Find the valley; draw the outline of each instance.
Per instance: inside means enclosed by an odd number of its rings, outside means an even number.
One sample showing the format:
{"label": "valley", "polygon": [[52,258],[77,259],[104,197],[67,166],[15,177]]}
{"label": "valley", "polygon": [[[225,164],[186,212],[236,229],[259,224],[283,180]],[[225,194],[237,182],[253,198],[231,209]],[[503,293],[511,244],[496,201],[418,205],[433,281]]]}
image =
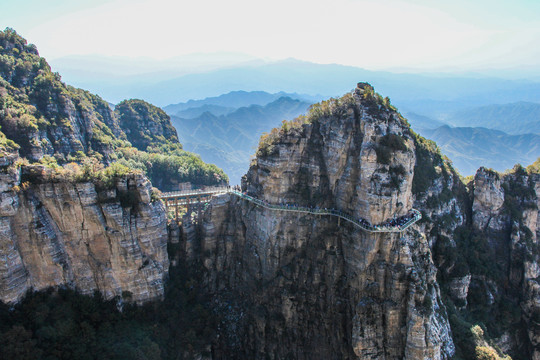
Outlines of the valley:
{"label": "valley", "polygon": [[[540,358],[540,245],[540,163],[534,98],[540,86],[524,81],[474,80],[363,72],[347,66],[330,67],[293,60],[241,68],[214,69],[138,88],[171,103],[162,109],[147,101],[151,98],[119,100],[113,107],[101,96],[66,84],[32,45],[10,28],[0,32],[0,342],[3,357],[16,359],[134,359],[518,359]],[[191,94],[174,95],[190,82],[198,83]],[[376,75],[381,87],[356,81]],[[263,90],[253,88],[262,81],[268,84]],[[522,121],[527,127],[506,125]],[[495,105],[501,97],[506,105]]]}

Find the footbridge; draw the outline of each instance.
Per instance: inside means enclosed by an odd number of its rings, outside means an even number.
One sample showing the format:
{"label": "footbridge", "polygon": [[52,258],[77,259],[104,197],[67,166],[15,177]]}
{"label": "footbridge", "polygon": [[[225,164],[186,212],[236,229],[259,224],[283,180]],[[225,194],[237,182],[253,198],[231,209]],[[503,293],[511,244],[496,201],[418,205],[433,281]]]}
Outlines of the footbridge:
{"label": "footbridge", "polygon": [[213,196],[228,193],[267,209],[277,211],[302,213],[323,216],[333,216],[349,222],[365,231],[373,233],[397,233],[405,231],[411,226],[422,218],[420,211],[413,209],[406,215],[398,218],[394,218],[377,225],[370,224],[367,220],[360,218],[356,218],[339,210],[313,207],[303,207],[287,204],[271,204],[265,201],[227,187],[215,187],[202,190],[191,190],[163,193],[161,197],[165,204],[168,212],[170,207],[174,207],[177,221],[179,217],[178,207],[182,206],[198,206],[200,211],[201,204],[209,202]]}
{"label": "footbridge", "polygon": [[212,197],[217,195],[229,193],[229,187],[209,187],[204,189],[187,190],[171,192],[165,192],[160,195],[165,205],[167,213],[168,215],[170,208],[174,209],[175,216],[175,220],[179,220],[181,216],[179,209],[182,207],[186,207],[188,212],[194,210],[200,213],[201,208],[204,204],[209,203]]}

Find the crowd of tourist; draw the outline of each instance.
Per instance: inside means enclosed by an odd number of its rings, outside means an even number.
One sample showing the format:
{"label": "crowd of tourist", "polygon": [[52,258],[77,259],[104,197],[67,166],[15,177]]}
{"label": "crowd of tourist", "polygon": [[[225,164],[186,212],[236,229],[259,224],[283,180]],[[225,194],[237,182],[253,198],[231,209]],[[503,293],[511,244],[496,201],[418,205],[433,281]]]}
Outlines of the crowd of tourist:
{"label": "crowd of tourist", "polygon": [[379,225],[386,227],[396,227],[400,228],[407,224],[408,222],[417,216],[417,214],[415,213],[409,213],[409,214],[396,218],[389,219]]}
{"label": "crowd of tourist", "polygon": [[231,188],[232,190],[242,194],[244,196],[257,203],[260,203],[269,208],[276,208],[286,210],[303,211],[318,214],[330,214],[346,218],[358,224],[363,228],[370,231],[377,230],[401,230],[413,219],[419,216],[417,212],[414,211],[406,215],[400,217],[389,219],[378,225],[372,225],[370,222],[363,218],[355,218],[338,210],[315,207],[303,207],[296,204],[283,203],[278,205],[270,204],[263,200],[257,199],[247,195],[246,193],[242,193],[240,186],[236,185]]}

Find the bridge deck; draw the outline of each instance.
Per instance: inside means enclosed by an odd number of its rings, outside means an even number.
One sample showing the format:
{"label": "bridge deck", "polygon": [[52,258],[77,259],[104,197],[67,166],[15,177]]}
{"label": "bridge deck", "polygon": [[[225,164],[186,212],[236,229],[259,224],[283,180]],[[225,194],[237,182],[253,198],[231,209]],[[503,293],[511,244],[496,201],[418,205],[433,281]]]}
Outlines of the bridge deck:
{"label": "bridge deck", "polygon": [[208,188],[204,190],[188,190],[172,192],[166,192],[162,193],[161,197],[162,199],[179,198],[195,197],[202,196],[206,196],[210,195],[210,196],[227,193],[230,190],[226,187],[215,187],[211,188]]}
{"label": "bridge deck", "polygon": [[210,196],[229,193],[251,202],[259,206],[270,210],[290,212],[329,216],[334,216],[343,219],[368,232],[379,233],[396,233],[404,231],[422,218],[420,211],[411,208],[410,219],[401,225],[372,225],[365,220],[357,219],[339,210],[333,209],[322,209],[306,207],[299,207],[288,205],[282,205],[270,204],[264,201],[231,189],[226,187],[215,187],[201,191],[197,190],[190,190],[166,193],[162,193],[162,199],[168,200],[169,199],[176,200],[176,205],[184,205],[188,203],[184,199]]}

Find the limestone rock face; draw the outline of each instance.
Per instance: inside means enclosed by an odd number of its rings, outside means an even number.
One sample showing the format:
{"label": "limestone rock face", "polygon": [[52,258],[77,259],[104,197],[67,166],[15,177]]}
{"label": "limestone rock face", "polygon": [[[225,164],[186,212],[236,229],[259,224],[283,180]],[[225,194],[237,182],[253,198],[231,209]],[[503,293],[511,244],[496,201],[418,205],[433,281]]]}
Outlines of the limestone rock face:
{"label": "limestone rock face", "polygon": [[500,223],[500,217],[497,217],[501,211],[502,206],[504,202],[504,191],[501,187],[501,181],[498,174],[481,167],[477,172],[474,179],[473,220],[476,226],[483,229],[489,226],[492,230],[501,230],[504,226],[504,222]]}
{"label": "limestone rock face", "polygon": [[[430,248],[425,236],[414,226],[402,234],[372,234],[332,217],[283,212],[262,208],[233,195],[224,195],[214,199],[202,224],[199,249],[186,242],[187,256],[194,257],[198,254],[207,271],[207,286],[215,301],[215,311],[224,317],[214,349],[215,358],[293,359],[448,359],[454,354],[454,347],[444,305],[441,300]],[[296,128],[283,129],[279,137],[255,159],[243,183],[244,190],[256,197],[270,202],[334,208],[376,223],[410,211],[413,200],[411,189],[415,161],[414,142],[407,126],[394,110],[369,100],[370,85],[361,84],[349,97],[328,103],[320,118]]]}
{"label": "limestone rock face", "polygon": [[470,282],[471,284],[471,275],[469,274],[462,277],[452,279],[452,280],[449,284],[449,288],[451,296],[456,300],[460,301],[465,307],[467,303],[467,298]]}
{"label": "limestone rock face", "polygon": [[[247,175],[246,187],[249,192],[272,203],[302,203],[321,207],[336,208],[355,216],[360,216],[374,223],[379,223],[395,215],[405,215],[412,206],[411,188],[415,161],[414,144],[408,127],[396,112],[382,107],[374,112],[372,108],[373,104],[366,104],[363,89],[357,88],[349,99],[349,106],[337,103],[327,105],[331,108],[328,114],[323,113],[318,121],[306,125],[299,129],[292,129],[282,134],[279,142],[272,145],[271,153],[266,156],[256,158]],[[381,164],[377,151],[389,151],[388,159]],[[391,147],[387,145],[390,139],[402,142]]]}
{"label": "limestone rock face", "polygon": [[21,171],[12,167],[4,168],[1,175],[0,212],[0,300],[7,302],[16,302],[30,289],[40,290],[52,286],[70,286],[88,295],[98,290],[107,298],[131,293],[130,299],[139,303],[163,297],[163,281],[167,274],[169,264],[166,251],[167,235],[165,212],[161,202],[150,202],[151,185],[142,175],[131,175],[118,179],[112,190],[97,190],[93,183],[51,182],[44,167],[22,167],[22,180],[32,174],[34,181],[21,183]]}
{"label": "limestone rock face", "polygon": [[492,260],[506,270],[495,279],[493,274],[489,274],[490,279],[486,287],[486,281],[476,281],[476,286],[483,286],[489,290],[488,303],[497,302],[500,295],[506,293],[518,302],[525,331],[528,336],[528,340],[518,334],[508,334],[505,342],[515,344],[515,348],[519,348],[533,359],[540,359],[540,328],[538,320],[540,316],[540,257],[538,252],[540,231],[539,225],[540,213],[540,174],[528,173],[519,168],[508,174],[500,175],[481,168],[477,173],[474,180],[473,219],[473,226],[485,236],[496,257]]}

